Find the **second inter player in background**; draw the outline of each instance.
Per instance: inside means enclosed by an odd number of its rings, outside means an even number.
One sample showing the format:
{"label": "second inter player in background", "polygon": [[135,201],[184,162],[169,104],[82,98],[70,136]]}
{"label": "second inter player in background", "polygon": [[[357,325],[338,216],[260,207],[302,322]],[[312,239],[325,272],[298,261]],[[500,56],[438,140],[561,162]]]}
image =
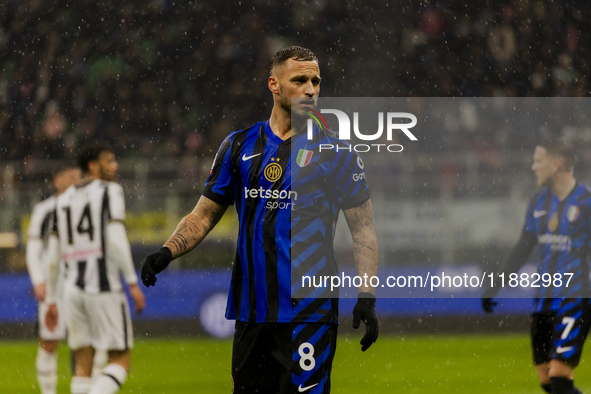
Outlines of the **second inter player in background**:
{"label": "second inter player in background", "polygon": [[[574,176],[575,152],[572,143],[562,138],[547,138],[534,149],[532,169],[541,188],[530,201],[521,237],[499,272],[514,273],[524,264],[533,248],[537,245],[538,255],[538,274],[551,275],[554,280],[558,274],[563,278],[561,286],[559,281],[556,286],[538,288],[531,320],[531,340],[534,364],[543,390],[553,394],[575,394],[581,392],[574,387],[574,371],[579,363],[584,343],[591,325],[591,309],[589,303],[590,284],[589,279],[589,262],[591,242],[591,189],[587,185],[577,182]],[[496,295],[498,288],[486,290],[482,302],[484,310],[490,313],[496,304],[492,298]],[[565,274],[574,274],[568,286]]]}

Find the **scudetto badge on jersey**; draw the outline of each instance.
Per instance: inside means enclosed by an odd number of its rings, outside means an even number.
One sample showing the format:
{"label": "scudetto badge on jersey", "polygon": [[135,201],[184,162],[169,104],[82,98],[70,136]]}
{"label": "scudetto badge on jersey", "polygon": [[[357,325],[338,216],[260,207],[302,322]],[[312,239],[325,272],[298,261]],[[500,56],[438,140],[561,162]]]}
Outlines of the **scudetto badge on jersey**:
{"label": "scudetto badge on jersey", "polygon": [[304,167],[308,165],[311,161],[313,155],[313,151],[308,150],[304,149],[300,149],[297,156],[296,162],[300,167]]}
{"label": "scudetto badge on jersey", "polygon": [[576,206],[572,205],[568,208],[567,213],[567,217],[570,222],[572,222],[578,218],[580,211],[580,209]]}

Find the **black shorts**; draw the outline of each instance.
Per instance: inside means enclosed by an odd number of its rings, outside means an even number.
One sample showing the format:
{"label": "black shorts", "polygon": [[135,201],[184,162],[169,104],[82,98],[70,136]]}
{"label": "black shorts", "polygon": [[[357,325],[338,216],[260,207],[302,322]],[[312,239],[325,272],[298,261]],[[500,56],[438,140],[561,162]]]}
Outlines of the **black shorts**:
{"label": "black shorts", "polygon": [[591,325],[591,310],[588,299],[565,299],[559,311],[536,313],[532,314],[531,330],[531,339],[534,363],[536,365],[547,363],[553,359],[559,360],[574,368],[579,364],[583,346]]}
{"label": "black shorts", "polygon": [[330,377],[336,346],[337,324],[303,323],[246,323],[237,321],[233,344],[232,365],[233,393],[239,394],[246,393],[273,393],[288,394],[295,393],[318,394],[330,392]]}

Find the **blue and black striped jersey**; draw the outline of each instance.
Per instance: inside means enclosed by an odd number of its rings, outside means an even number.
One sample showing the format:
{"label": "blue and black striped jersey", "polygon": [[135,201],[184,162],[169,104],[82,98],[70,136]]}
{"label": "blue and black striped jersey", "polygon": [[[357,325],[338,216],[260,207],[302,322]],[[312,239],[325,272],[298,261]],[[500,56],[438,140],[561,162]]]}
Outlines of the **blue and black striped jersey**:
{"label": "blue and black striped jersey", "polygon": [[[541,189],[533,198],[528,207],[524,229],[524,234],[537,237],[538,261],[538,271],[539,275],[550,274],[554,279],[554,274],[559,274],[562,279],[562,286],[538,287],[534,312],[551,311],[559,310],[564,298],[581,297],[588,297],[590,291],[588,258],[591,245],[591,189],[586,185],[578,183],[568,196],[562,201],[552,194],[548,186]],[[565,282],[570,279],[567,287]]]}
{"label": "blue and black striped jersey", "polygon": [[337,275],[338,271],[333,246],[334,231],[339,211],[358,206],[370,199],[362,163],[355,152],[344,149],[319,151],[318,144],[323,142],[341,146],[346,145],[329,132],[317,129],[311,142],[304,133],[299,134],[284,141],[273,133],[267,121],[230,134],[220,146],[202,194],[219,204],[230,205],[235,203],[239,219],[239,234],[226,313],[227,318],[247,322],[330,322],[338,320],[338,300],[326,294],[298,289],[295,281],[303,274]]}

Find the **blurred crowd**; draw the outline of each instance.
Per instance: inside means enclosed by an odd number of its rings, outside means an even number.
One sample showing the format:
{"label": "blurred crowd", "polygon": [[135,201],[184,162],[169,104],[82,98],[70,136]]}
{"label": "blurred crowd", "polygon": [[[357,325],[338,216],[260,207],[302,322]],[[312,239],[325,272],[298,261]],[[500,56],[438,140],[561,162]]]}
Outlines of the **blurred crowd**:
{"label": "blurred crowd", "polygon": [[[581,0],[538,0],[465,2],[448,0],[382,2],[377,0],[316,0],[296,1],[242,0],[238,2],[164,0],[80,1],[5,0],[0,9],[0,160],[55,159],[75,157],[79,145],[92,138],[111,143],[122,158],[184,157],[211,156],[227,133],[268,117],[272,102],[266,85],[269,61],[276,50],[289,44],[310,47],[320,59],[323,80],[321,96],[582,96],[589,96],[590,84],[591,35],[584,33],[585,21],[591,20],[591,4]],[[509,143],[530,144],[540,137],[535,130],[525,136],[484,134],[456,138],[457,149],[499,150]]]}

